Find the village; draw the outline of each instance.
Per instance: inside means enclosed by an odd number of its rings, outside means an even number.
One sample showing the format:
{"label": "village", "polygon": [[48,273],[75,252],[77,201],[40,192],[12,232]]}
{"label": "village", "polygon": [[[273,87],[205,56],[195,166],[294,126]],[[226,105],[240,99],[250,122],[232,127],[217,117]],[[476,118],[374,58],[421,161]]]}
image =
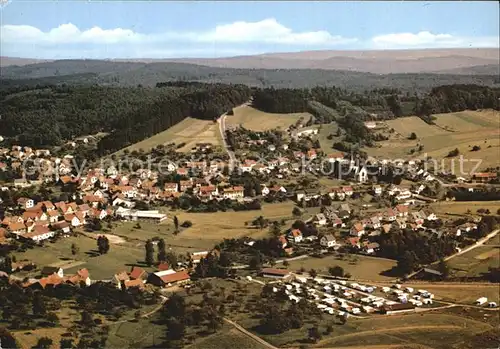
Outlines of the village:
{"label": "village", "polygon": [[[222,277],[257,286],[293,303],[307,301],[327,316],[344,321],[446,309],[456,303],[442,300],[441,295],[407,283],[416,280],[439,281],[450,277],[444,259],[460,255],[495,238],[497,222],[488,219],[490,211],[482,208],[468,215],[447,215],[435,209],[440,202],[454,202],[457,195],[476,195],[496,190],[497,172],[477,172],[467,178],[439,171],[424,159],[398,160],[367,158],[338,151],[325,154],[318,145],[318,127],[304,126],[301,120],[284,132],[276,129],[260,132],[234,127],[225,131],[228,145],[226,150],[201,142],[187,153],[179,152],[174,144],[167,144],[151,150],[127,152],[93,163],[87,169],[79,163],[78,149],[89,145],[84,141],[71,143],[66,153],[20,146],[0,149],[1,203],[3,208],[0,232],[0,245],[12,254],[0,258],[5,277],[25,288],[44,290],[64,285],[86,287],[103,282],[121,290],[136,290],[147,293],[159,293],[166,297],[176,292],[187,291],[205,277]],[[114,260],[106,272],[82,261],[43,264],[36,259],[17,259],[18,251],[33,251],[71,239],[72,255],[79,241],[93,240],[99,255],[116,248],[114,238],[121,239],[115,231],[126,224],[139,232],[142,225],[155,228],[161,238],[144,238],[146,249],[167,244],[169,259],[160,253],[153,260],[136,262]],[[218,215],[225,211],[254,212],[254,219],[244,224],[258,231],[270,229],[266,238],[243,236],[222,236],[224,241],[209,248],[178,251],[168,236],[175,236],[176,241],[183,240],[193,223],[188,220],[178,221],[183,212],[198,215]],[[331,260],[334,265],[337,258],[361,258],[365,257],[396,260],[398,264],[385,272],[392,276],[392,283],[378,277],[362,278],[350,275],[349,266],[330,268],[329,275],[302,268],[289,268],[294,261]],[[260,211],[281,203],[291,203],[291,218],[273,220]],[[458,305],[490,310],[497,309],[497,299],[481,295]]]}

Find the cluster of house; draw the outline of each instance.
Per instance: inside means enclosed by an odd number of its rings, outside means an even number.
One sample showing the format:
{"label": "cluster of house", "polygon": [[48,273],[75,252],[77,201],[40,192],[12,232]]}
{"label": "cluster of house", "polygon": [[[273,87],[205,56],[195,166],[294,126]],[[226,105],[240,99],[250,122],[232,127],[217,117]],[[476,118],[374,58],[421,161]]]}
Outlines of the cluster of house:
{"label": "cluster of house", "polygon": [[118,289],[127,289],[131,287],[137,287],[144,290],[145,285],[149,284],[163,288],[170,287],[177,285],[183,285],[190,282],[190,276],[186,270],[175,271],[167,263],[160,263],[157,267],[157,271],[150,273],[141,268],[136,266],[132,267],[130,272],[123,271],[114,275],[112,281]]}
{"label": "cluster of house", "polygon": [[400,229],[410,228],[415,231],[423,227],[424,221],[433,221],[438,219],[435,213],[428,210],[422,210],[410,212],[408,205],[398,205],[393,208],[388,208],[383,211],[374,212],[370,218],[364,219],[353,223],[350,232],[350,236],[360,237],[364,235],[369,231],[377,231],[387,233],[394,227]]}
{"label": "cluster of house", "polygon": [[59,267],[55,267],[47,266],[41,269],[41,273],[42,277],[37,279],[35,278],[30,278],[22,282],[21,286],[25,288],[29,287],[32,288],[39,288],[44,289],[49,286],[50,287],[54,287],[63,284],[78,285],[91,286],[91,281],[89,271],[85,268],[78,270],[75,274],[69,275],[64,275],[64,270]]}
{"label": "cluster of house", "polygon": [[15,235],[17,238],[31,240],[38,242],[49,239],[57,234],[55,233],[69,234],[73,228],[84,226],[88,220],[95,219],[101,220],[114,213],[111,209],[100,209],[84,204],[78,205],[74,202],[64,202],[62,201],[54,203],[50,201],[43,201],[35,204],[34,200],[29,198],[22,197],[17,200],[18,207],[23,211],[21,215],[6,215],[1,223],[0,233]]}

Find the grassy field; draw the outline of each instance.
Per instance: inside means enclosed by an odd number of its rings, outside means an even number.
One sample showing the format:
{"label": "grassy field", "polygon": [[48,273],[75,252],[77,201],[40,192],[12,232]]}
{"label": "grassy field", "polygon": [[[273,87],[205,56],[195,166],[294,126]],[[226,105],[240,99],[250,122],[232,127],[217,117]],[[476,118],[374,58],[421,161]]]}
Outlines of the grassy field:
{"label": "grassy field", "polygon": [[[136,264],[144,259],[144,245],[135,246],[129,243],[119,244],[111,244],[109,252],[103,255],[96,254],[97,245],[96,240],[84,236],[60,238],[56,243],[47,243],[42,247],[36,247],[21,253],[15,253],[17,260],[27,259],[33,261],[37,264],[38,270],[48,265],[61,265],[63,262],[74,266],[67,268],[62,266],[66,274],[71,274],[81,268],[86,268],[89,270],[91,279],[109,279],[116,273],[125,269],[129,269],[131,265]],[[79,253],[73,256],[71,253],[71,246],[74,242],[79,249]],[[38,271],[32,271],[29,275],[37,275]]]}
{"label": "grassy field", "polygon": [[334,336],[323,339],[315,346],[326,348],[332,348],[368,345],[382,345],[386,346],[398,344],[403,345],[419,345],[431,348],[464,348],[463,343],[472,339],[475,335],[493,329],[490,325],[482,322],[457,316],[437,313],[422,313],[420,314],[397,315],[364,319],[351,319],[345,326],[349,328],[349,333],[335,333],[338,326],[334,328]]}
{"label": "grassy field", "polygon": [[[331,123],[329,124],[323,124],[317,136],[320,143],[321,149],[325,154],[331,154],[339,151],[332,149],[333,142],[340,141],[342,137],[335,137],[338,127],[336,123]],[[328,135],[333,135],[333,139],[328,139]]]}
{"label": "grassy field", "polygon": [[[54,243],[47,242],[43,247],[39,246],[20,253],[15,253],[17,260],[30,260],[37,264],[38,269],[27,273],[20,273],[20,276],[33,276],[38,274],[40,269],[48,265],[59,266],[63,268],[66,274],[70,274],[84,267],[88,269],[92,279],[109,279],[116,273],[123,270],[127,270],[133,265],[142,263],[145,254],[144,245],[145,241],[157,237],[163,238],[167,245],[167,249],[182,254],[189,252],[209,250],[225,238],[235,238],[249,236],[257,238],[270,235],[268,229],[257,229],[244,225],[261,215],[267,218],[277,220],[284,219],[290,223],[294,206],[292,202],[263,205],[262,210],[233,212],[203,213],[169,212],[169,216],[177,215],[181,223],[187,220],[192,221],[193,227],[182,229],[179,234],[175,235],[171,219],[160,224],[153,224],[141,222],[138,228],[134,222],[117,223],[106,234],[110,240],[111,247],[108,253],[103,255],[98,255],[96,240],[92,237],[97,237],[99,233],[87,234],[91,237],[81,235],[74,237],[62,238]],[[74,242],[80,250],[77,255],[71,255],[71,246]]]}
{"label": "grassy field", "polygon": [[500,247],[493,245],[483,245],[485,246],[480,246],[474,249],[456,257],[450,260],[448,264],[453,275],[460,277],[470,277],[481,276],[488,273],[488,267],[496,268],[500,268]]}
{"label": "grassy field", "polygon": [[258,131],[263,131],[276,128],[284,129],[295,123],[301,118],[303,118],[305,123],[312,116],[308,113],[275,114],[263,112],[249,106],[241,106],[233,109],[234,111],[234,115],[228,116],[226,119],[227,126],[237,126],[241,125],[248,129]]}
{"label": "grassy field", "polygon": [[[473,284],[475,283],[466,284],[462,283],[458,284],[442,282],[444,283],[417,283],[413,284],[410,282],[403,285],[418,289],[424,289],[434,294],[436,299],[450,302],[454,302],[466,304],[472,304],[479,298],[485,296],[490,300],[498,303],[500,299],[498,288],[499,288],[498,284]],[[451,265],[453,260],[449,261]]]}
{"label": "grassy field", "polygon": [[215,334],[202,338],[196,342],[192,344],[185,347],[191,349],[230,349],[239,348],[258,349],[262,349],[266,348],[266,347],[250,338],[236,329],[229,325],[224,325],[224,327]]}
{"label": "grassy field", "polygon": [[35,347],[39,339],[43,337],[47,337],[52,339],[53,343],[51,348],[59,348],[59,342],[61,338],[61,335],[67,332],[67,329],[59,327],[55,328],[42,328],[34,330],[30,330],[13,332],[13,334],[20,348],[25,349],[30,349]]}
{"label": "grassy field", "polygon": [[[478,170],[498,165],[498,154],[500,150],[499,132],[500,118],[500,112],[489,110],[482,111],[468,111],[456,113],[442,114],[436,114],[436,125],[429,125],[417,117],[407,117],[386,121],[388,128],[393,128],[395,132],[388,141],[379,142],[378,147],[365,149],[369,155],[384,158],[406,158],[427,156],[437,159],[444,159],[452,149],[458,148],[464,159],[478,159],[482,160]],[[459,157],[452,159],[446,159],[440,167],[446,170],[454,169],[456,174],[460,169]],[[463,164],[465,174],[469,173],[477,162],[468,161]],[[425,146],[421,152],[410,155],[410,149],[417,149],[417,143]],[[408,140],[409,135],[413,132],[417,133],[417,140]],[[474,152],[470,152],[474,145],[480,146],[481,150]]]}
{"label": "grassy field", "polygon": [[482,111],[466,111],[453,113],[439,114],[433,115],[438,119],[434,122],[440,127],[459,132],[463,132],[495,128],[499,128],[499,113],[493,110],[486,110]]}
{"label": "grassy field", "polygon": [[225,238],[235,238],[247,236],[258,238],[264,237],[269,234],[268,229],[259,230],[246,225],[245,222],[250,222],[261,215],[268,219],[277,220],[283,219],[288,220],[292,218],[292,211],[294,207],[294,202],[288,201],[283,203],[269,204],[264,204],[261,210],[244,211],[234,212],[233,211],[212,213],[190,213],[182,211],[174,212],[169,213],[177,216],[180,222],[188,220],[193,223],[192,227],[185,229],[179,234],[169,239],[167,243],[171,244],[176,247],[182,247],[191,250],[205,250],[210,248]]}
{"label": "grassy field", "polygon": [[137,321],[133,321],[114,324],[109,326],[108,338],[106,343],[106,347],[113,348],[143,348],[160,344],[165,338],[165,325],[157,324],[155,319],[142,318]]}
{"label": "grassy field", "polygon": [[439,202],[430,204],[431,209],[439,215],[454,214],[463,215],[467,214],[468,209],[472,214],[476,214],[477,210],[482,208],[491,210],[489,211],[496,215],[496,211],[500,208],[500,201],[451,201],[449,202]]}
{"label": "grassy field", "polygon": [[[134,144],[126,148],[130,151],[142,149],[147,151],[161,144],[172,143],[178,144],[185,143],[185,146],[179,149],[180,152],[188,151],[198,143],[210,143],[216,145],[221,145],[222,140],[220,134],[218,124],[208,120],[203,120],[187,117],[187,118],[166,130],[144,140]],[[117,153],[123,152],[123,149]]]}
{"label": "grassy field", "polygon": [[391,260],[380,258],[359,255],[352,258],[346,258],[342,259],[332,256],[321,258],[316,258],[312,257],[305,259],[293,261],[290,261],[290,270],[297,270],[303,267],[307,270],[314,269],[319,273],[328,274],[328,268],[338,265],[342,267],[347,272],[351,274],[353,279],[358,279],[380,281],[390,280],[394,278],[380,275],[380,273],[390,269],[396,265],[396,262]]}

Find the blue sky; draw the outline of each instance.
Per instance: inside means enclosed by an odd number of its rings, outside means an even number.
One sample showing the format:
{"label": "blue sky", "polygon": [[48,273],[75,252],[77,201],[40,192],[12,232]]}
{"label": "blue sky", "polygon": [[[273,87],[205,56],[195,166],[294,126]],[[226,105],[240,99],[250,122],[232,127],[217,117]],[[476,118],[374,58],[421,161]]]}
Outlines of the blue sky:
{"label": "blue sky", "polygon": [[499,5],[496,1],[402,2],[393,1],[381,2],[289,2],[251,1],[239,2],[209,1],[205,2],[143,1],[73,1],[13,0],[3,6],[1,15],[1,56],[40,58],[152,58],[187,57],[212,57],[322,49],[336,50],[471,47],[499,47]]}

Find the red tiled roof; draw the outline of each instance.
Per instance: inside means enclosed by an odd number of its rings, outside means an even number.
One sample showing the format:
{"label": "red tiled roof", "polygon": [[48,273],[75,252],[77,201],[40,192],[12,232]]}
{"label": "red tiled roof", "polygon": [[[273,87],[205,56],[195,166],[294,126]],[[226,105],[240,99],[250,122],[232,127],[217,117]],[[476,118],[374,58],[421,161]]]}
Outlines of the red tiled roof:
{"label": "red tiled roof", "polygon": [[158,270],[161,271],[169,270],[170,268],[170,266],[166,263],[160,263],[158,266]]}
{"label": "red tiled roof", "polygon": [[130,277],[134,279],[138,279],[142,277],[146,272],[142,268],[135,266],[134,266],[129,274]]}
{"label": "red tiled roof", "polygon": [[185,271],[181,271],[174,273],[165,275],[161,277],[161,279],[165,284],[176,282],[185,280],[189,280],[190,278],[189,274]]}
{"label": "red tiled roof", "polygon": [[285,269],[267,268],[263,268],[261,271],[261,273],[265,274],[280,275],[285,276],[291,273],[289,271]]}

